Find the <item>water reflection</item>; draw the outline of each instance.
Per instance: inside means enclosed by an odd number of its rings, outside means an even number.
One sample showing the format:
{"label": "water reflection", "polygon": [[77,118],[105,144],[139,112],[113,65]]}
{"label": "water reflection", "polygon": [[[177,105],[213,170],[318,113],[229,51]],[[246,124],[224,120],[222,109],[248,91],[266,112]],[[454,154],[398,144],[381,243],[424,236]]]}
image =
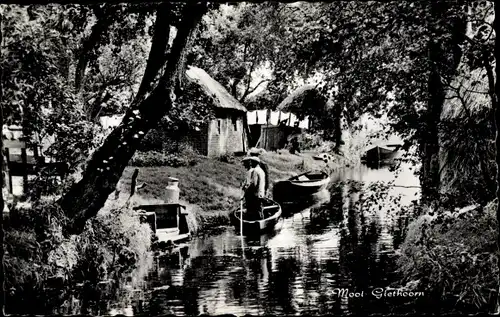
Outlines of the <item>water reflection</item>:
{"label": "water reflection", "polygon": [[[148,279],[143,302],[134,304],[134,310],[156,315],[161,314],[189,315],[204,314],[216,315],[229,313],[237,315],[252,314],[325,314],[358,313],[363,314],[388,313],[402,304],[401,299],[377,299],[369,294],[374,287],[385,287],[394,281],[394,228],[398,223],[385,205],[375,208],[364,205],[366,183],[383,180],[400,182],[406,185],[419,184],[417,179],[400,179],[388,170],[382,171],[362,167],[339,171],[328,188],[310,201],[292,202],[283,202],[283,209],[287,211],[278,231],[255,238],[239,237],[231,227],[219,234],[193,239],[187,246],[157,259]],[[348,288],[353,291],[364,292],[365,296],[356,298],[344,298],[337,295],[335,288]],[[395,195],[403,193],[406,204],[414,198],[415,189],[391,188]]]}

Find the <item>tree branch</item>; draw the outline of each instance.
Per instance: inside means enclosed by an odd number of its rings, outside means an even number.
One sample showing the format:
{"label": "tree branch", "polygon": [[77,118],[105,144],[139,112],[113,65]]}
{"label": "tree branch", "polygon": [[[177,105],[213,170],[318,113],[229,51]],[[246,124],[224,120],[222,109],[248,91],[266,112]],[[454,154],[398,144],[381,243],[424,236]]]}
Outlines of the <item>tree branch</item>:
{"label": "tree branch", "polygon": [[268,79],[266,79],[261,81],[256,85],[256,86],[249,90],[243,95],[239,101],[242,102],[243,102],[246,97],[252,93],[262,84],[266,82],[270,82],[272,80]]}
{"label": "tree branch", "polygon": [[231,86],[230,89],[231,87],[231,93],[235,98],[239,98],[237,96],[237,86],[241,81],[241,79],[237,78],[239,79],[235,79],[235,80]]}
{"label": "tree branch", "polygon": [[109,17],[113,12],[106,14],[101,14],[96,12],[97,9],[94,9],[95,13],[98,18],[96,23],[92,28],[90,36],[83,41],[82,48],[79,54],[78,60],[75,73],[75,88],[78,93],[82,90],[84,84],[85,72],[88,65],[89,59],[89,53],[97,47],[101,34],[105,33],[111,24],[112,23]]}
{"label": "tree branch", "polygon": [[482,58],[483,60],[483,65],[486,71],[488,80],[488,88],[489,86],[488,92],[490,96],[491,100],[492,108],[495,109],[497,108],[497,103],[495,87],[495,81],[492,67],[489,62],[489,52],[485,49],[484,49]]}
{"label": "tree branch", "polygon": [[249,70],[248,79],[246,85],[245,91],[239,101],[241,102],[245,99],[248,94],[248,91],[250,86],[251,80],[251,76],[255,66],[256,62],[256,57],[254,57],[252,61],[252,63]]}
{"label": "tree branch", "polygon": [[88,103],[90,99],[95,98],[93,102],[86,107],[86,114],[89,120],[95,120],[97,115],[101,110],[101,104],[112,96],[105,90],[109,87],[114,86],[118,86],[126,83],[127,81],[119,77],[115,77],[109,81],[102,84],[99,88],[99,92],[95,93],[92,97],[87,99],[85,102]]}

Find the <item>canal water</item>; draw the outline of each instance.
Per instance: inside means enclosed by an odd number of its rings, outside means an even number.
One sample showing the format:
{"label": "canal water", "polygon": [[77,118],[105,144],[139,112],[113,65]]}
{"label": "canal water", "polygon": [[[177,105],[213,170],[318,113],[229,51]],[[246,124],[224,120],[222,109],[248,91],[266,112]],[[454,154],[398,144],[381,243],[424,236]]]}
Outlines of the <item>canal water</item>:
{"label": "canal water", "polygon": [[[397,173],[386,167],[377,169],[361,166],[341,170],[334,174],[328,188],[311,198],[298,201],[282,201],[284,216],[274,233],[251,239],[239,236],[233,227],[224,227],[203,236],[197,237],[177,250],[156,259],[154,265],[142,287],[133,297],[116,304],[110,313],[130,315],[139,314],[170,314],[181,315],[214,314],[256,315],[265,314],[337,314],[352,313],[367,314],[409,312],[405,305],[412,301],[407,297],[393,296],[396,291],[398,274],[396,270],[397,249],[403,238],[401,234],[404,223],[400,211],[419,197],[418,180],[409,166],[403,166]],[[345,296],[338,296],[341,291],[346,292]]]}

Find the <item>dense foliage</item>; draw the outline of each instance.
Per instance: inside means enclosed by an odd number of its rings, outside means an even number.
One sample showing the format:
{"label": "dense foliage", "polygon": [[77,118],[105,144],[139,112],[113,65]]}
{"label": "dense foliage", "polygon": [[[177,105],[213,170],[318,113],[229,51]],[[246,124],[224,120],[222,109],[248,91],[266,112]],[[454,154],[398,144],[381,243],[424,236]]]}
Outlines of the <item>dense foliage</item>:
{"label": "dense foliage", "polygon": [[[88,223],[82,235],[65,238],[62,234],[63,223],[66,219],[63,213],[54,202],[40,202],[32,208],[12,208],[9,222],[5,229],[5,264],[7,299],[7,312],[20,314],[80,313],[88,313],[97,314],[97,302],[103,285],[111,286],[109,297],[117,293],[129,276],[141,272],[149,265],[151,238],[151,230],[147,224],[141,224],[138,216],[130,209],[118,206],[105,210],[98,216]],[[20,304],[28,299],[32,305]]]}
{"label": "dense foliage", "polygon": [[141,152],[139,151],[135,154],[130,163],[131,166],[142,167],[167,166],[175,167],[186,166],[195,166],[198,162],[197,154],[191,150],[187,149],[176,154],[172,153],[165,153],[153,151]]}
{"label": "dense foliage", "polygon": [[496,301],[496,294],[498,283],[498,259],[494,251],[498,248],[495,244],[498,227],[496,219],[496,203],[491,203],[486,208],[467,209],[431,215],[423,215],[410,225],[406,239],[402,247],[402,255],[400,259],[401,270],[406,282],[416,281],[413,286],[429,292],[430,296],[435,296],[449,302],[452,306],[467,304],[473,305],[485,312],[491,311]]}
{"label": "dense foliage", "polygon": [[71,84],[68,80],[71,55],[62,23],[62,12],[54,6],[37,6],[33,7],[11,6],[6,6],[4,12],[5,16],[3,28],[4,38],[4,46],[9,48],[2,52],[2,60],[4,95],[1,101],[5,116],[5,123],[22,125],[25,135],[31,140],[52,138],[56,141],[46,153],[58,160],[63,160],[74,167],[86,157],[94,144],[93,139],[100,127],[90,122],[81,119],[85,117],[84,104],[72,91]]}
{"label": "dense foliage", "polygon": [[191,58],[195,64],[207,70],[217,80],[226,87],[231,94],[241,102],[245,102],[251,94],[264,88],[271,78],[267,78],[261,71],[266,67],[272,67],[273,57],[280,53],[271,43],[279,36],[277,27],[272,24],[270,18],[273,14],[273,7],[248,3],[242,3],[235,5],[221,5],[218,10],[214,10],[205,15],[199,27],[199,32],[196,44],[192,47]]}

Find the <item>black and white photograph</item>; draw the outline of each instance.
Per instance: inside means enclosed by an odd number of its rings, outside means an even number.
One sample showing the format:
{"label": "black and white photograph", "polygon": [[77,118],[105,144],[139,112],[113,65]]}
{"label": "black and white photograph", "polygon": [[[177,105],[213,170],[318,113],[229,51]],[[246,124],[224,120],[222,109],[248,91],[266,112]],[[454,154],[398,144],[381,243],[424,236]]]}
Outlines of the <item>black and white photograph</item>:
{"label": "black and white photograph", "polygon": [[162,1],[25,3],[18,1],[0,3],[0,93],[2,194],[0,307],[4,315],[174,316],[348,316],[459,315],[500,314],[499,117],[497,90],[495,2],[481,0],[252,2]]}

